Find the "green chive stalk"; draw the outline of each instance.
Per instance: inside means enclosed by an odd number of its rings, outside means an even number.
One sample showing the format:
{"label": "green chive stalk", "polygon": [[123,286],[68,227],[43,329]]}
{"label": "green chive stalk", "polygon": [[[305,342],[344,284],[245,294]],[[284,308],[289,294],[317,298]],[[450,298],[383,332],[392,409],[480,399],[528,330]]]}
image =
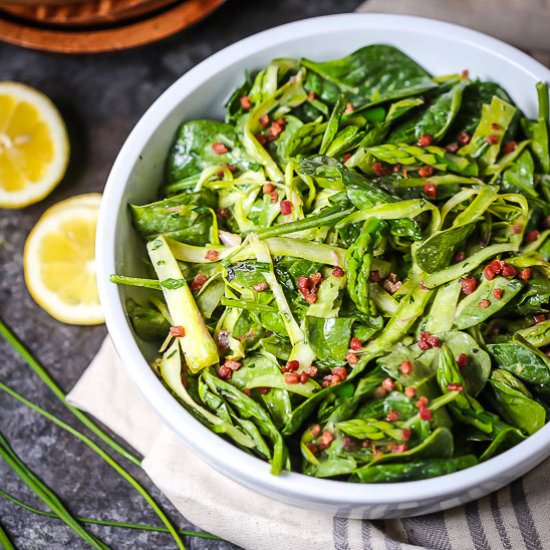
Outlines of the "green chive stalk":
{"label": "green chive stalk", "polygon": [[[110,520],[101,520],[77,516],[76,518],[79,522],[88,524],[135,530],[148,531],[163,533],[169,533],[168,529],[165,527]],[[60,519],[55,513],[42,510],[22,501],[16,497],[0,489],[0,496],[18,506],[34,514],[55,519]],[[180,535],[213,540],[221,540],[219,537],[205,532],[200,532],[188,530],[177,530]],[[2,541],[0,536],[0,542]]]}
{"label": "green chive stalk", "polygon": [[160,281],[153,279],[131,277],[120,275],[110,275],[110,281],[116,284],[129,286],[133,286],[158,290],[162,290],[162,287]]}
{"label": "green chive stalk", "polygon": [[0,381],[0,389],[23,404],[40,414],[75,437],[79,439],[101,457],[131,485],[138,491],[153,509],[157,515],[165,525],[175,541],[180,550],[185,550],[185,547],[176,530],[164,512],[144,487],[116,461],[91,439],[44,409],[33,403]]}
{"label": "green chive stalk", "polygon": [[5,550],[16,550],[15,547],[9,538],[6,532],[2,526],[1,524],[0,526],[0,547],[1,547]]}
{"label": "green chive stalk", "polygon": [[141,467],[141,460],[132,453],[127,450],[110,436],[85,414],[78,409],[68,404],[64,393],[42,365],[36,360],[12,331],[11,331],[0,318],[0,333],[8,343],[23,359],[73,415],[93,433],[119,454],[136,465]]}
{"label": "green chive stalk", "polygon": [[33,472],[24,463],[11,447],[5,438],[0,432],[0,455],[17,476],[21,478],[24,483],[31,488],[44,503],[77,534],[92,547],[98,550],[109,550],[108,546],[95,536],[87,531],[74,517],[61,501],[57,495]]}

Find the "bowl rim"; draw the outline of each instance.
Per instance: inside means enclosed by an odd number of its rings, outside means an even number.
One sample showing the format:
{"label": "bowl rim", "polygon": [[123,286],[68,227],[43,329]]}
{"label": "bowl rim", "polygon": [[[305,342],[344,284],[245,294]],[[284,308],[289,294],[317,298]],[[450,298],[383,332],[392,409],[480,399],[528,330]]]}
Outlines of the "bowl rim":
{"label": "bowl rim", "polygon": [[521,443],[488,461],[455,473],[424,480],[382,484],[361,484],[310,477],[296,472],[285,472],[279,476],[270,475],[267,462],[245,452],[208,429],[192,416],[170,393],[154,374],[138,347],[123,308],[120,291],[117,286],[109,282],[109,275],[115,272],[115,226],[128,178],[146,143],[162,121],[199,86],[214,76],[221,67],[246,58],[248,54],[280,45],[291,39],[326,33],[337,28],[342,32],[351,29],[367,30],[371,28],[389,27],[395,32],[403,30],[433,37],[455,35],[458,41],[471,44],[507,61],[540,80],[550,81],[550,70],[526,54],[499,40],[461,26],[421,17],[387,14],[338,14],[311,18],[282,25],[254,34],[220,50],[191,69],[172,84],[149,108],[134,127],[120,150],[106,183],[99,215],[96,244],[96,257],[99,293],[110,335],[128,373],[152,407],[183,441],[219,472],[242,484],[273,496],[277,495],[300,504],[308,503],[334,506],[414,504],[457,495],[475,487],[482,488],[489,479],[506,478],[502,485],[527,472],[550,454],[550,423]]}

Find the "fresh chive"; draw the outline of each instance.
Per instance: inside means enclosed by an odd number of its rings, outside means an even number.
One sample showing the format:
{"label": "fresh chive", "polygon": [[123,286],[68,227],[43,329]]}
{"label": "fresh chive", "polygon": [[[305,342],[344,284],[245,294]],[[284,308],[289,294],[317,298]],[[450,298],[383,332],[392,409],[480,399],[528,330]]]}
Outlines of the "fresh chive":
{"label": "fresh chive", "polygon": [[16,550],[15,547],[9,538],[7,533],[0,523],[0,547],[4,549],[5,550]]}
{"label": "fresh chive", "polygon": [[[163,533],[169,533],[168,529],[165,527],[110,520],[101,520],[77,516],[76,519],[80,522],[95,525],[112,527],[136,530],[149,531]],[[34,514],[55,519],[61,519],[55,513],[42,510],[20,500],[16,497],[0,489],[0,496],[18,506]],[[181,535],[213,540],[222,540],[218,537],[209,533],[186,530],[178,530],[177,532]],[[0,542],[2,541],[0,536]]]}
{"label": "fresh chive", "polygon": [[153,279],[133,277],[126,276],[114,274],[110,276],[110,281],[116,284],[129,286],[133,286],[152,289],[161,290],[161,283],[157,279]]}
{"label": "fresh chive", "polygon": [[256,231],[257,236],[261,239],[292,233],[308,229],[330,225],[334,225],[338,221],[344,218],[356,210],[354,209],[345,209],[347,210],[337,211],[327,215],[320,214],[312,216],[292,222],[277,225]]}
{"label": "fresh chive", "polygon": [[254,311],[272,313],[277,313],[278,309],[269,305],[256,303],[243,300],[231,299],[222,297],[220,301],[221,304],[227,307],[232,307]]}
{"label": "fresh chive", "polygon": [[139,482],[98,445],[88,437],[52,414],[33,403],[0,381],[0,389],[23,404],[37,412],[69,433],[79,439],[100,456],[131,485],[138,491],[153,509],[159,518],[165,525],[180,549],[184,550],[185,547],[174,527],[166,515],[153,498]]}
{"label": "fresh chive", "polygon": [[547,121],[550,116],[549,94],[548,89],[548,85],[544,82],[538,82],[536,86],[538,98],[539,106],[539,119],[542,120]]}
{"label": "fresh chive", "polygon": [[11,447],[5,438],[0,432],[0,455],[14,472],[27,486],[31,488],[44,503],[80,537],[94,548],[100,550],[109,550],[109,547],[96,537],[85,529],[74,517],[61,501],[57,495],[31,470],[27,467]]}
{"label": "fresh chive", "polygon": [[0,318],[0,333],[8,343],[24,360],[54,394],[75,417],[106,444],[119,454],[137,466],[141,466],[141,460],[135,455],[127,450],[110,436],[83,412],[67,403],[64,393],[42,365],[37,361],[12,331],[7,326]]}

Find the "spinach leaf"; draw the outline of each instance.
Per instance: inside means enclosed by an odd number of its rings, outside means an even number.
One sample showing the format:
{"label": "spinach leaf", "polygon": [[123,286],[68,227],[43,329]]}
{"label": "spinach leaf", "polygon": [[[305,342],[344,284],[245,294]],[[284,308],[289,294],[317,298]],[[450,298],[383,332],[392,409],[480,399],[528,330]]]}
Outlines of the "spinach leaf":
{"label": "spinach leaf", "polygon": [[252,86],[253,82],[251,75],[249,71],[245,71],[245,77],[243,83],[235,89],[229,98],[226,104],[226,109],[225,122],[228,124],[234,124],[243,113],[241,102],[241,98],[248,95]]}
{"label": "spinach leaf", "polygon": [[[207,167],[224,163],[245,170],[253,165],[244,150],[240,142],[239,137],[234,126],[222,122],[209,120],[197,120],[182,124],[178,130],[175,141],[171,149],[167,160],[166,169],[167,184],[199,173]],[[227,147],[227,152],[222,154],[216,153],[212,146],[218,142]]]}
{"label": "spinach leaf", "polygon": [[[324,78],[315,72],[311,71],[307,71],[304,87],[309,93],[312,93],[323,102],[333,106],[337,101],[341,94],[340,87],[329,80]],[[313,106],[313,115],[307,116],[308,113],[301,110],[300,113],[306,116],[309,121],[317,117],[321,112]]]}
{"label": "spinach leaf", "polygon": [[326,152],[326,156],[333,157],[342,154],[353,149],[365,137],[365,132],[360,130],[359,126],[352,125],[348,125],[338,132],[334,139],[330,144]]}
{"label": "spinach leaf", "polygon": [[500,430],[478,459],[482,462],[511,448],[525,440],[525,436],[516,428],[510,426]]}
{"label": "spinach leaf", "polygon": [[[461,300],[458,305],[454,322],[455,327],[462,330],[479,324],[501,310],[522,290],[523,286],[522,282],[516,279],[508,279],[498,276],[491,280],[483,279],[475,291]],[[494,295],[495,288],[503,291],[500,299],[496,299]],[[486,308],[481,306],[486,304]]]}
{"label": "spinach leaf", "polygon": [[329,318],[323,318],[307,316],[305,319],[305,331],[309,342],[318,359],[319,364],[332,367],[345,364],[345,357],[348,351],[349,342],[351,338],[351,328],[356,319],[343,317]]}
{"label": "spinach leaf", "polygon": [[316,62],[305,59],[301,61],[302,65],[337,87],[341,92],[347,95],[355,106],[372,104],[419,94],[431,89],[436,86],[427,72],[409,57],[395,47],[384,45],[371,45],[362,48],[348,56],[340,59],[324,62]]}
{"label": "spinach leaf", "polygon": [[163,200],[140,206],[136,205],[130,205],[134,225],[143,236],[147,238],[162,234],[187,243],[201,245],[210,241],[213,211],[210,209],[216,207],[217,201],[215,194],[210,191],[204,189],[196,193],[182,193]]}
{"label": "spinach leaf", "polygon": [[466,81],[460,81],[449,90],[435,97],[431,103],[426,109],[416,114],[395,128],[388,137],[388,143],[416,143],[422,135],[430,135],[435,141],[439,141],[444,137],[457,114],[461,104],[462,96],[464,90],[467,84]]}
{"label": "spinach leaf", "polygon": [[449,409],[454,417],[458,419],[459,421],[472,426],[484,433],[493,434],[495,420],[493,416],[486,412],[480,403],[473,397],[469,395],[464,391],[465,385],[464,379],[448,346],[444,344],[438,351],[436,358],[437,372],[436,374],[438,383],[442,392],[447,394],[456,385],[462,388],[454,401],[448,405]]}
{"label": "spinach leaf", "polygon": [[488,353],[481,348],[474,338],[465,332],[457,331],[450,331],[443,336],[445,342],[456,360],[462,353],[469,359],[466,365],[461,366],[460,371],[465,383],[466,392],[475,397],[483,390],[488,380],[491,373],[491,359]]}
{"label": "spinach leaf", "polygon": [[454,442],[452,434],[450,430],[446,428],[437,428],[426,438],[418,445],[406,451],[399,453],[395,453],[385,454],[375,460],[370,464],[374,465],[391,462],[408,462],[409,460],[437,458],[451,458],[454,452]]}
{"label": "spinach leaf", "polygon": [[487,350],[494,358],[499,367],[508,371],[526,382],[533,384],[550,384],[550,360],[546,355],[524,341],[515,341],[488,345]]}
{"label": "spinach leaf", "polygon": [[451,330],[456,312],[457,305],[461,292],[461,285],[459,280],[453,280],[446,284],[439,287],[436,293],[429,312],[421,321],[421,326],[422,330],[432,333],[446,332]]}
{"label": "spinach leaf", "polygon": [[455,226],[445,230],[436,232],[431,235],[425,240],[413,248],[413,258],[416,264],[424,271],[431,273],[438,271],[446,267],[450,264],[452,258],[457,250],[464,247],[465,242],[476,227],[476,222]]}
{"label": "spinach leaf", "polygon": [[[401,345],[396,346],[391,353],[378,359],[378,364],[393,378],[397,380],[404,386],[417,386],[417,394],[420,394],[419,385],[425,384],[433,378],[437,371],[437,364],[436,357],[439,352],[436,347],[423,351],[415,344],[410,346]],[[488,380],[491,372],[491,360],[489,354],[483,350],[471,336],[465,332],[457,331],[451,331],[441,332],[435,331],[450,350],[451,355],[456,359],[462,354],[467,357],[468,363],[460,368],[460,373],[463,379],[464,386],[470,395],[476,396],[481,392]],[[403,361],[409,361],[412,366],[411,372],[406,374],[402,373],[400,367]],[[431,391],[428,387],[424,387],[422,394],[430,398],[435,397],[438,392]]]}
{"label": "spinach leaf", "polygon": [[157,341],[166,337],[170,328],[170,324],[166,318],[159,310],[152,307],[148,307],[138,304],[135,300],[129,299],[126,302],[126,309],[136,333],[140,338],[150,341]]}
{"label": "spinach leaf", "polygon": [[231,405],[237,412],[243,418],[252,420],[256,425],[262,434],[268,437],[271,441],[273,445],[273,451],[271,463],[271,469],[273,474],[279,474],[284,468],[288,468],[288,453],[283,439],[280,433],[275,426],[268,414],[262,406],[235,387],[227,382],[223,381],[206,370],[204,370],[201,375],[206,383],[214,393],[216,392],[229,401]]}
{"label": "spinach leaf", "polygon": [[264,351],[272,354],[279,359],[286,362],[289,358],[292,348],[290,342],[287,338],[276,333],[262,338],[260,342],[261,349]]}
{"label": "spinach leaf", "polygon": [[[379,204],[397,202],[399,199],[358,173],[347,168],[337,160],[329,157],[320,155],[301,160],[298,169],[298,173],[313,177],[319,186],[334,189],[345,189],[349,200],[354,206],[360,210],[368,209]],[[392,235],[408,237],[418,240],[421,235],[420,227],[415,220],[403,218],[389,221]]]}
{"label": "spinach leaf", "polygon": [[546,416],[546,411],[544,407],[533,399],[526,387],[509,372],[501,369],[497,369],[492,373],[489,383],[491,390],[488,394],[491,403],[493,407],[503,419],[529,435],[537,431],[545,424]]}
{"label": "spinach leaf", "polygon": [[532,156],[528,150],[524,150],[510,167],[503,172],[502,179],[502,189],[507,192],[517,193],[521,193],[528,197],[538,196],[535,190],[534,175],[534,164]]}
{"label": "spinach leaf", "polygon": [[517,331],[516,334],[520,336],[533,346],[538,348],[550,345],[550,319],[545,321],[541,322]]}
{"label": "spinach leaf", "polygon": [[261,395],[261,399],[265,407],[269,413],[276,427],[280,430],[288,421],[292,412],[292,404],[289,392],[287,390],[276,388],[271,388],[268,392],[262,391]]}
{"label": "spinach leaf", "polygon": [[196,298],[197,305],[205,319],[210,319],[218,306],[225,291],[225,284],[223,280],[220,276],[210,277],[207,283],[200,290]]}
{"label": "spinach leaf", "polygon": [[319,150],[320,154],[325,155],[330,145],[334,139],[338,131],[343,111],[345,106],[343,97],[340,96],[333,109],[324,132]]}
{"label": "spinach leaf", "polygon": [[182,381],[182,371],[179,345],[177,341],[169,347],[163,356],[160,367],[160,373],[164,382],[185,406],[190,413],[216,433],[224,434],[230,437],[239,445],[246,448],[253,448],[255,445],[254,441],[231,423],[230,419],[222,417],[212,413],[199,404],[191,395],[185,386]]}
{"label": "spinach leaf", "polygon": [[288,391],[306,397],[310,397],[318,387],[317,383],[313,380],[309,380],[304,384],[288,384],[274,356],[265,352],[264,354],[252,354],[246,357],[242,362],[242,366],[232,374],[231,382],[241,390],[245,388],[251,389],[258,388],[276,388]]}
{"label": "spinach leaf", "polygon": [[350,480],[363,483],[382,483],[426,479],[452,473],[476,465],[478,461],[475,456],[471,455],[451,458],[422,460],[403,464],[389,464],[366,466],[355,471]]}
{"label": "spinach leaf", "polygon": [[535,274],[529,281],[526,290],[518,296],[516,300],[510,304],[509,308],[521,315],[527,315],[540,313],[544,313],[550,310],[550,280],[546,277]]}
{"label": "spinach leaf", "polygon": [[455,137],[464,132],[469,134],[473,134],[480,121],[482,112],[482,106],[491,102],[493,95],[508,103],[513,105],[512,100],[504,89],[496,83],[476,80],[468,84],[464,91],[460,108],[458,113],[449,131],[448,135]]}
{"label": "spinach leaf", "polygon": [[251,288],[256,284],[266,281],[263,274],[270,270],[269,264],[262,262],[253,261],[249,260],[226,266],[226,278],[227,282],[236,284],[246,288]]}

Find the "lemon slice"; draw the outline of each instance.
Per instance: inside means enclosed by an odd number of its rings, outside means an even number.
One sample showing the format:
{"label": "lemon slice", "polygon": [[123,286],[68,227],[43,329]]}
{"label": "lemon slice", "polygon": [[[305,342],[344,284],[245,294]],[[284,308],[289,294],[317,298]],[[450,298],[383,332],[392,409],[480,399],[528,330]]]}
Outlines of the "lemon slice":
{"label": "lemon slice", "polygon": [[101,199],[101,193],[87,193],[70,197],[60,201],[51,206],[44,212],[43,216],[49,216],[62,209],[65,209],[70,206],[88,206],[97,210],[99,207]]}
{"label": "lemon slice", "polygon": [[103,323],[104,319],[98,296],[95,267],[95,236],[100,199],[100,194],[87,194],[62,201],[46,211],[31,231],[25,243],[24,258],[24,270],[27,287],[34,300],[46,311],[56,319],[66,323],[82,325],[91,325]]}
{"label": "lemon slice", "polygon": [[69,143],[64,122],[54,104],[43,94],[25,85],[13,82],[0,82],[0,207],[11,208],[19,208],[35,203],[48,195],[64,176],[69,158]]}

